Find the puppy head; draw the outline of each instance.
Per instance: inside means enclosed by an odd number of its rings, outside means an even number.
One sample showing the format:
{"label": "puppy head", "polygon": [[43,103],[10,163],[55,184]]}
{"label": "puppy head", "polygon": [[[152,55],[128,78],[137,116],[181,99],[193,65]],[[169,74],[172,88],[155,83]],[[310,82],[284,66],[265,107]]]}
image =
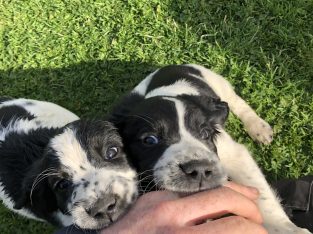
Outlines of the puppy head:
{"label": "puppy head", "polygon": [[103,121],[90,121],[78,120],[66,126],[61,133],[51,139],[46,153],[41,171],[37,176],[32,186],[37,183],[40,188],[39,180],[47,176],[47,183],[49,187],[54,193],[55,201],[59,209],[65,214],[72,215],[73,219],[73,223],[82,228],[91,229],[98,229],[108,225],[119,218],[134,200],[137,195],[137,190],[136,173],[129,165],[124,152],[121,140],[116,130],[110,123]]}
{"label": "puppy head", "polygon": [[214,142],[214,137],[218,134],[217,127],[223,124],[226,119],[228,112],[228,107],[226,103],[208,98],[193,96],[186,96],[182,95],[177,97],[156,97],[145,99],[136,105],[124,118],[124,122],[120,124],[122,135],[134,164],[141,173],[147,178],[153,178],[154,182],[158,187],[169,190],[179,192],[194,192],[212,188],[221,185],[226,179],[226,175],[218,159],[216,148]]}

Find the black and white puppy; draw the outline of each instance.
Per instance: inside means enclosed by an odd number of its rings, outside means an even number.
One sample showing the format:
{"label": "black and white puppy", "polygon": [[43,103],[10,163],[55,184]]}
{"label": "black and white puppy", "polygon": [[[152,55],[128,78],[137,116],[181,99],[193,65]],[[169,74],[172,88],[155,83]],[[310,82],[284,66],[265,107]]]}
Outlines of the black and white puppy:
{"label": "black and white puppy", "polygon": [[273,132],[270,126],[256,114],[246,102],[236,95],[231,86],[224,78],[209,70],[199,65],[172,65],[157,70],[148,76],[134,88],[132,92],[122,99],[113,110],[110,120],[116,124],[123,139],[128,154],[139,173],[143,175],[143,180],[147,181],[144,185],[148,190],[155,186],[159,188],[181,193],[191,193],[213,188],[224,184],[228,176],[235,182],[256,187],[260,190],[261,195],[258,203],[262,212],[266,227],[269,233],[310,233],[305,230],[296,227],[289,219],[283,210],[278,199],[266,181],[261,171],[246,148],[242,145],[235,142],[224,130],[223,126],[228,114],[228,108],[243,121],[244,125],[251,137],[260,142],[268,144],[272,141]]}
{"label": "black and white puppy", "polygon": [[24,216],[51,223],[60,226],[65,226],[73,223],[81,228],[92,229],[97,229],[107,226],[119,218],[127,209],[137,196],[137,181],[135,171],[130,167],[123,149],[122,141],[115,127],[107,121],[87,120],[79,120],[77,116],[65,109],[53,103],[26,99],[7,99],[1,98],[0,104],[0,197],[5,205],[10,209]]}

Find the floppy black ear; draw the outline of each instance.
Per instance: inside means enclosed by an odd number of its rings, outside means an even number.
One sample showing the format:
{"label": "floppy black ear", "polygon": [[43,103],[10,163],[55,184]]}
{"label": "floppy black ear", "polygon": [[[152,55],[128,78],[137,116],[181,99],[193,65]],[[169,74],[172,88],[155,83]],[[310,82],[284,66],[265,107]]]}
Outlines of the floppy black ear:
{"label": "floppy black ear", "polygon": [[223,126],[229,114],[229,107],[227,103],[222,101],[219,99],[212,99],[212,103],[209,112],[210,110],[210,116],[211,116],[210,120],[215,124],[219,124],[219,125]]}
{"label": "floppy black ear", "polygon": [[187,99],[187,100],[193,103],[197,108],[201,108],[206,115],[210,122],[223,126],[228,116],[229,112],[229,108],[227,103],[222,101],[218,98],[216,98],[208,96],[202,95],[204,96],[187,96],[189,95],[183,97]]}
{"label": "floppy black ear", "polygon": [[[34,163],[28,171],[22,182],[22,187],[21,191],[23,191],[19,196],[19,197],[15,202],[13,208],[18,210],[29,205],[31,205],[31,201],[33,201],[37,198],[35,198],[36,194],[46,186],[47,180],[48,179],[39,178],[39,177],[44,170],[45,166],[45,161],[46,160],[42,159]],[[36,183],[35,179],[39,182],[36,185],[35,181]],[[39,179],[43,179],[39,181]]]}
{"label": "floppy black ear", "polygon": [[113,107],[108,117],[108,121],[112,122],[116,127],[120,129],[123,128],[123,125],[129,114],[132,110],[134,108],[145,98],[143,96],[132,92],[122,97],[119,102],[116,103]]}

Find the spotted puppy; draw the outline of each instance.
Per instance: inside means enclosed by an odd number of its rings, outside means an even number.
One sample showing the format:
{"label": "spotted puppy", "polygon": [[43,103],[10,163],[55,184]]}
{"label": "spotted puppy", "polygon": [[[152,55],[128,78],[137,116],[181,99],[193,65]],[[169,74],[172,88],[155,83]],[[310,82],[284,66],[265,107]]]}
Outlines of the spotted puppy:
{"label": "spotted puppy", "polygon": [[161,68],[149,75],[118,103],[112,112],[111,119],[118,127],[129,155],[138,172],[143,174],[142,180],[147,182],[143,185],[148,190],[156,187],[180,193],[191,193],[222,186],[229,176],[233,181],[246,185],[257,187],[261,194],[258,204],[262,213],[265,225],[269,233],[310,233],[294,225],[289,219],[283,210],[278,199],[266,181],[261,171],[246,148],[242,145],[235,142],[223,129],[223,125],[228,115],[228,108],[242,120],[246,129],[252,138],[268,145],[272,140],[273,133],[271,127],[254,112],[249,105],[234,92],[231,86],[225,79],[211,71],[199,65],[174,65]]}
{"label": "spotted puppy", "polygon": [[105,121],[87,120],[78,120],[77,116],[60,106],[47,102],[24,99],[9,99],[1,98],[0,104],[0,197],[5,205],[10,209],[24,216],[43,221],[47,221],[54,225],[65,226],[73,223],[81,228],[92,229],[97,229],[107,226],[119,218],[127,209],[137,196],[137,185],[135,171],[129,166],[120,137],[111,123]]}

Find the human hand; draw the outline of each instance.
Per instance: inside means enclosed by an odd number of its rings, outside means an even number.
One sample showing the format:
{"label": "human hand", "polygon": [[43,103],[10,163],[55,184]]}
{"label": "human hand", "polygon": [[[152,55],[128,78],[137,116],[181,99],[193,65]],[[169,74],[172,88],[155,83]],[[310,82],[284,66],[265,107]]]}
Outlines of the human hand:
{"label": "human hand", "polygon": [[[230,182],[223,187],[202,192],[186,197],[180,198],[174,193],[167,191],[150,192],[140,197],[136,203],[127,214],[114,224],[107,228],[102,230],[101,234],[138,234],[142,233],[157,234],[182,234],[186,233],[191,234],[214,234],[220,233],[227,234],[250,234],[267,234],[266,230],[262,226],[262,218],[255,201],[258,197],[258,191],[255,189]],[[233,214],[233,216],[222,217],[228,214]],[[208,219],[216,219],[212,221],[204,222]]]}

